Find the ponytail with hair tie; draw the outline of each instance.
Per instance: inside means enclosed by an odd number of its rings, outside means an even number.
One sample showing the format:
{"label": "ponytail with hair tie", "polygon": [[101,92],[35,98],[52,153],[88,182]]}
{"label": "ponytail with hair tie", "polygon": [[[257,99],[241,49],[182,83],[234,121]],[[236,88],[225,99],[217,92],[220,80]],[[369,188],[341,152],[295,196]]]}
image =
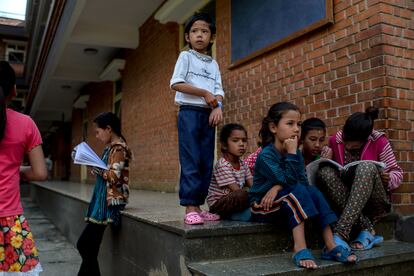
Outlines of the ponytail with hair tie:
{"label": "ponytail with hair tie", "polygon": [[273,134],[270,130],[269,127],[269,123],[273,122],[272,121],[269,117],[265,117],[262,121],[262,125],[261,128],[259,132],[259,137],[261,141],[261,146],[263,147],[270,143],[272,143],[274,139],[274,135]]}
{"label": "ponytail with hair tie", "polygon": [[373,121],[377,119],[378,119],[379,111],[379,109],[375,107],[371,106],[369,107],[365,110],[366,115]]}
{"label": "ponytail with hair tie", "polygon": [[375,107],[371,106],[366,109],[365,112],[357,112],[348,117],[343,127],[343,139],[345,142],[350,141],[359,141],[363,142],[367,141],[373,130],[374,125],[374,121],[378,118],[379,113],[379,109]]}

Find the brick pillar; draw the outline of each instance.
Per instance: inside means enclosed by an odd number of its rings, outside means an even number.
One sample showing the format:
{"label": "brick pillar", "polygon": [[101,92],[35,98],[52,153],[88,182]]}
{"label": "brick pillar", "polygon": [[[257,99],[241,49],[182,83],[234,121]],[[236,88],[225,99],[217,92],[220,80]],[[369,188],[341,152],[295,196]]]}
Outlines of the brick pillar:
{"label": "brick pillar", "polygon": [[386,1],[379,4],[381,14],[377,16],[381,22],[382,32],[382,44],[384,63],[386,67],[386,99],[384,104],[386,108],[387,125],[388,135],[393,144],[393,148],[401,166],[405,172],[403,184],[393,194],[393,200],[394,206],[397,212],[405,215],[414,214],[414,131],[414,1]]}

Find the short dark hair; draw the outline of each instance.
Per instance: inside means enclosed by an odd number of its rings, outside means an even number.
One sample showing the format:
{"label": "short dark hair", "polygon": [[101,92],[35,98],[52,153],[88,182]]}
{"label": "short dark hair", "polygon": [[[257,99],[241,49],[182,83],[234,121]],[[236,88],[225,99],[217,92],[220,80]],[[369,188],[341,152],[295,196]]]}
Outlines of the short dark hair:
{"label": "short dark hair", "polygon": [[374,125],[374,121],[378,118],[379,113],[379,109],[375,107],[371,106],[366,109],[365,112],[358,112],[354,113],[348,117],[343,127],[343,137],[342,137],[344,141],[366,141],[373,130]]}
{"label": "short dark hair", "polygon": [[221,151],[224,152],[225,152],[224,146],[227,146],[227,142],[233,130],[240,130],[245,132],[245,133],[247,137],[247,132],[245,128],[242,125],[233,123],[229,123],[229,124],[224,125],[222,129],[221,130],[220,137]]}
{"label": "short dark hair", "polygon": [[[189,34],[191,28],[194,23],[199,20],[204,21],[209,24],[209,28],[212,35],[216,34],[216,27],[215,23],[208,13],[196,13],[188,19],[185,24],[184,29],[184,35]],[[212,44],[210,41],[208,48],[210,51]],[[189,47],[192,48],[191,44],[189,44]]]}
{"label": "short dark hair", "polygon": [[313,118],[309,118],[304,121],[303,122],[301,126],[301,140],[304,140],[308,132],[312,130],[322,130],[326,132],[326,125],[322,120],[318,118],[312,117]]}

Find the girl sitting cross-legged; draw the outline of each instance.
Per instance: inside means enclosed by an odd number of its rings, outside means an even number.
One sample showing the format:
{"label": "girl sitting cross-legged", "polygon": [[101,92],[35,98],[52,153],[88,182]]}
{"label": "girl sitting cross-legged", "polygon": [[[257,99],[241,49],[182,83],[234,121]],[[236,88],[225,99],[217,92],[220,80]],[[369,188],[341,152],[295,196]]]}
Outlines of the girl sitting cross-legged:
{"label": "girl sitting cross-legged", "polygon": [[[329,146],[332,152],[332,159],[342,165],[361,160],[379,161],[386,164],[385,170],[379,169],[372,163],[364,162],[352,167],[345,172],[341,172],[336,168],[328,165],[320,167],[318,173],[318,186],[332,204],[333,208],[340,216],[334,230],[336,240],[346,245],[349,241],[353,250],[367,250],[383,241],[383,237],[376,234],[374,226],[377,221],[390,211],[390,192],[400,186],[403,176],[403,172],[397,162],[391,146],[384,133],[374,129],[374,122],[378,117],[378,108],[368,107],[365,112],[357,112],[348,117],[342,129],[329,139]],[[350,239],[350,235],[353,230],[360,231],[356,239]]]}
{"label": "girl sitting cross-legged", "polygon": [[309,186],[305,172],[303,157],[298,149],[298,141],[301,130],[301,113],[296,105],[284,102],[272,105],[263,121],[260,133],[260,137],[264,148],[257,158],[253,184],[249,191],[249,197],[253,221],[270,222],[288,226],[293,233],[294,249],[293,261],[297,266],[312,269],[318,267],[311,252],[307,247],[305,237],[305,221],[311,218],[315,219],[322,231],[323,238],[326,245],[321,254],[321,258],[347,263],[353,263],[357,261],[357,257],[342,246],[335,244],[330,224],[336,222],[337,218],[320,192],[315,186]]}

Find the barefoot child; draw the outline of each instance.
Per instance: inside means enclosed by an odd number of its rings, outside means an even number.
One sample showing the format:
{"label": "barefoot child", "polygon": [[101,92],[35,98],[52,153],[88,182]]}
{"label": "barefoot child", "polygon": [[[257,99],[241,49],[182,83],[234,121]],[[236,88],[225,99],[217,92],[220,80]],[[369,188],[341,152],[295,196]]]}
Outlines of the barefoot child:
{"label": "barefoot child", "polygon": [[219,220],[219,216],[200,209],[200,205],[204,204],[210,183],[213,166],[215,139],[215,128],[222,120],[221,102],[224,96],[218,64],[209,54],[215,37],[216,26],[206,13],[197,13],[189,19],[184,28],[185,39],[189,44],[190,50],[181,52],[175,66],[173,75],[170,84],[171,88],[176,91],[175,101],[180,107],[178,118],[179,155],[181,168],[179,196],[181,205],[186,207],[184,220],[185,224],[202,224],[206,221]]}
{"label": "barefoot child", "polygon": [[253,221],[270,222],[288,226],[292,231],[294,243],[294,250],[293,261],[298,267],[311,268],[318,268],[315,259],[306,244],[304,226],[307,219],[316,218],[326,245],[321,255],[322,259],[330,259],[345,263],[356,262],[357,258],[343,247],[335,243],[330,225],[336,221],[336,217],[324,198],[317,188],[308,184],[305,172],[303,159],[298,147],[298,141],[301,130],[301,115],[298,107],[290,103],[282,102],[273,105],[269,110],[267,116],[263,120],[260,135],[264,148],[257,158],[253,185],[249,191],[249,197]]}
{"label": "barefoot child", "polygon": [[236,124],[227,124],[222,128],[220,136],[221,150],[223,155],[218,161],[214,168],[211,182],[207,198],[207,202],[210,208],[211,213],[219,214],[221,218],[228,218],[233,214],[244,210],[249,207],[248,200],[248,193],[242,187],[251,187],[253,179],[247,166],[240,158],[245,153],[247,146],[247,132],[243,126]]}

